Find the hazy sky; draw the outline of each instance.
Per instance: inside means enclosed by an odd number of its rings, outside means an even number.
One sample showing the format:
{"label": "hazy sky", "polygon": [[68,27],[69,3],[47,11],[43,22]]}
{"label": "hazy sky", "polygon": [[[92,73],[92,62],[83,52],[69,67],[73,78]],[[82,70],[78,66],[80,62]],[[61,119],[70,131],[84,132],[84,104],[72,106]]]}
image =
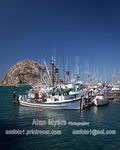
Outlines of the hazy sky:
{"label": "hazy sky", "polygon": [[69,64],[73,70],[75,56],[79,56],[81,65],[81,75],[84,69],[85,63],[89,63],[90,69],[99,73],[103,73],[105,67],[107,71],[107,77],[111,74],[114,68],[119,73],[120,59],[120,0],[0,0],[0,79],[2,79],[7,70],[13,65],[17,62],[22,60],[27,59],[37,60],[38,56],[42,57],[44,59],[48,60],[55,50],[56,49],[57,60],[61,65],[63,58],[63,56],[69,60]]}

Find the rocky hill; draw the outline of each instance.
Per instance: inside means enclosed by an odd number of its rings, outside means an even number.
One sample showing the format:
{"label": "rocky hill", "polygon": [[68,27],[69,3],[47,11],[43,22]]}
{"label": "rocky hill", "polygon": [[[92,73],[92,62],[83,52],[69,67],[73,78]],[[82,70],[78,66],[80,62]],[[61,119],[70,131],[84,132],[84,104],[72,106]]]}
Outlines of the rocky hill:
{"label": "rocky hill", "polygon": [[43,65],[39,65],[34,61],[28,60],[24,60],[20,62],[19,62],[8,70],[7,74],[5,76],[3,82],[2,80],[2,85],[21,85],[25,84],[34,85],[38,83],[43,83],[41,84],[49,82],[48,79],[45,67]]}

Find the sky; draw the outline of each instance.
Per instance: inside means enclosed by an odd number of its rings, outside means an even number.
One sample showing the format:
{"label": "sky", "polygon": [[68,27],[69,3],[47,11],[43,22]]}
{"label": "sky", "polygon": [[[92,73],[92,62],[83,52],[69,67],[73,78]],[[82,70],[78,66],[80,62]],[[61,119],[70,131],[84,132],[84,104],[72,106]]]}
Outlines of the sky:
{"label": "sky", "polygon": [[113,70],[118,74],[120,73],[120,8],[120,0],[28,0],[0,0],[0,80],[3,78],[8,69],[18,62],[25,59],[29,59],[37,61],[39,56],[40,59],[48,61],[53,54],[56,54],[56,57],[59,64],[62,65],[63,59],[67,59],[71,70],[74,70],[75,61],[75,57],[79,56],[81,68],[81,77],[83,74],[85,69],[85,65],[88,64],[91,71],[96,72],[103,75],[106,70],[106,77],[111,78]]}

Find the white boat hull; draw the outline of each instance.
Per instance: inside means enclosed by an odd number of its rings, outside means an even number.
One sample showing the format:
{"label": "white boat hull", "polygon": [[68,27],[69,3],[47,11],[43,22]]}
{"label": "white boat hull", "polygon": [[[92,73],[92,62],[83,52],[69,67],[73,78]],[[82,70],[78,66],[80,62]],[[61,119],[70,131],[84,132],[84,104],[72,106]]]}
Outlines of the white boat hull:
{"label": "white boat hull", "polygon": [[94,105],[99,106],[107,105],[109,102],[109,100],[108,99],[103,97],[104,98],[99,97],[101,98],[97,97],[95,99],[94,97],[93,103],[94,101]]}
{"label": "white boat hull", "polygon": [[77,100],[73,100],[65,102],[61,102],[47,103],[34,103],[29,101],[19,100],[20,105],[28,107],[36,108],[45,109],[80,109],[80,99],[75,99]]}

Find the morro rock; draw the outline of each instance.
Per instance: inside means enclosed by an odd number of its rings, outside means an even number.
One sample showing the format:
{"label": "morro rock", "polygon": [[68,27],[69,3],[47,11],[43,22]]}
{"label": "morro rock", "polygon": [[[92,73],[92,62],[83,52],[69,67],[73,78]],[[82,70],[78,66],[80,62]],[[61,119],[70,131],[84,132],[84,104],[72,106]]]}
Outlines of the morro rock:
{"label": "morro rock", "polygon": [[27,60],[23,60],[12,67],[10,68],[5,76],[3,81],[2,82],[3,85],[19,85],[23,84],[34,85],[39,83],[43,84],[44,83],[50,82],[48,80],[48,78],[45,66],[41,65],[38,65],[35,61]]}

